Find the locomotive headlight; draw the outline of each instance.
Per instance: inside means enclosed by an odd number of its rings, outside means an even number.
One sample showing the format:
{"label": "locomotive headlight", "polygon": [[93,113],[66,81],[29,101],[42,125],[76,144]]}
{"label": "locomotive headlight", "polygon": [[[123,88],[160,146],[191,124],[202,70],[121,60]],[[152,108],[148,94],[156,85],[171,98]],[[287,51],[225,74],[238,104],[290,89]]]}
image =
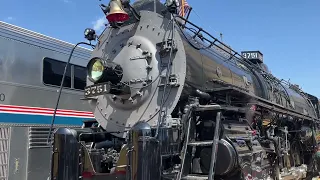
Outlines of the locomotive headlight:
{"label": "locomotive headlight", "polygon": [[121,66],[112,62],[106,62],[102,59],[97,57],[93,58],[92,58],[87,65],[87,72],[89,80],[95,83],[111,82],[112,84],[116,84],[120,82],[122,78],[123,74],[123,70]]}
{"label": "locomotive headlight", "polygon": [[94,58],[90,60],[87,66],[88,75],[90,80],[91,81],[95,83],[96,82],[100,80],[103,76],[104,68],[105,70],[102,59],[98,58]]}

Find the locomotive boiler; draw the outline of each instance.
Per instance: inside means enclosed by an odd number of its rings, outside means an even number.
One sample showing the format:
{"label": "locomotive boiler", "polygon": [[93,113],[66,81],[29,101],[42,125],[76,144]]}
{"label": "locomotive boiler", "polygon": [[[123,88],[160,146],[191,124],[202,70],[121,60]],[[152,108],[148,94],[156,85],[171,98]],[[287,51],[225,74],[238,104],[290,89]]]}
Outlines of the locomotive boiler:
{"label": "locomotive boiler", "polygon": [[[102,9],[110,23],[99,37],[87,66],[88,73],[85,100],[90,102],[96,120],[85,122],[81,129],[60,128],[54,134],[51,179],[65,180],[84,179],[119,179],[142,180],[183,179],[309,179],[318,172],[319,114],[319,98],[302,91],[298,86],[276,78],[269,71],[260,51],[246,51],[238,53],[187,19],[177,14],[179,3],[169,0],[164,4],[150,0],[137,1],[132,5],[127,1],[111,0],[108,6],[103,5]],[[86,36],[95,37],[94,31],[89,29]]]}

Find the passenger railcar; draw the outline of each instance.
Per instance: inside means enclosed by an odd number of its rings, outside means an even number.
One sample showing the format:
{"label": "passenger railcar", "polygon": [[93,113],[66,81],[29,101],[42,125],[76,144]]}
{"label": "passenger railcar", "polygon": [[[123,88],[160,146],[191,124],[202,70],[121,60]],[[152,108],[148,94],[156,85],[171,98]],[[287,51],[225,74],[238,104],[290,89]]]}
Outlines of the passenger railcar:
{"label": "passenger railcar", "polygon": [[[8,180],[44,180],[48,178],[49,174],[51,146],[47,144],[46,138],[49,131],[49,126],[51,122],[61,80],[65,65],[73,45],[69,43],[50,37],[4,22],[0,21],[0,147],[1,151],[0,162],[0,178]],[[87,102],[82,100],[84,88],[86,84],[86,74],[85,67],[92,51],[93,50],[80,47],[75,50],[72,58],[71,65],[68,69],[61,100],[58,109],[55,123],[55,127],[81,127],[83,120],[88,120],[94,117]]]}

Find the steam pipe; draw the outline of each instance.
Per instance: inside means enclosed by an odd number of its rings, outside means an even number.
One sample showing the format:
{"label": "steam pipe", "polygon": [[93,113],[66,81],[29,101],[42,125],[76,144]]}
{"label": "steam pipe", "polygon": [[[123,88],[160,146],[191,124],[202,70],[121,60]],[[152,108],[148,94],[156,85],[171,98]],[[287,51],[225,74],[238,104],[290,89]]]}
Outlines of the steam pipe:
{"label": "steam pipe", "polygon": [[57,109],[59,104],[60,99],[63,86],[63,85],[65,78],[66,72],[68,67],[73,53],[75,49],[78,45],[83,44],[93,47],[94,46],[90,43],[82,42],[80,42],[76,44],[72,49],[67,62],[64,70],[63,76],[61,82],[60,89],[59,87],[59,92],[55,108],[51,123],[49,131],[47,138],[47,142],[49,145],[49,141],[51,134],[52,129],[54,122],[55,118]]}

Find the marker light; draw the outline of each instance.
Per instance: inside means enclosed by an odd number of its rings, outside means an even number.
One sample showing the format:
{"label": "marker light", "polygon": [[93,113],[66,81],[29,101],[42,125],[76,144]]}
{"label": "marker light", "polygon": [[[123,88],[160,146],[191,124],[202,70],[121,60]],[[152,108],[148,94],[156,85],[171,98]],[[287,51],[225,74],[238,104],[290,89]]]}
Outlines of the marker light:
{"label": "marker light", "polygon": [[94,172],[83,172],[82,175],[83,178],[92,178],[94,174],[92,173]]}

